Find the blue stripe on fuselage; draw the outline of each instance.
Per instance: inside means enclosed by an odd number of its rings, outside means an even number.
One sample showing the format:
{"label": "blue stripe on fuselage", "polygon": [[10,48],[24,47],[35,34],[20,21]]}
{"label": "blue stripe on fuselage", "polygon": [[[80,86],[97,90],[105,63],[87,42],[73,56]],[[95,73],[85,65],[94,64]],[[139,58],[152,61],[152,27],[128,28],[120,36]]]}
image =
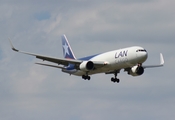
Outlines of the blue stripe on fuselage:
{"label": "blue stripe on fuselage", "polygon": [[67,68],[65,69],[67,70],[71,70],[75,69],[75,64],[69,64]]}

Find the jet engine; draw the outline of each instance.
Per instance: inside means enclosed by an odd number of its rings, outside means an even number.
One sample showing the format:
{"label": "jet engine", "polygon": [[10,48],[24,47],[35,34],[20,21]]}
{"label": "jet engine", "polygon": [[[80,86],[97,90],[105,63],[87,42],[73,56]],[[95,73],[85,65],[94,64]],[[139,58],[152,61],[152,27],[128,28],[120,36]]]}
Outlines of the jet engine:
{"label": "jet engine", "polygon": [[94,63],[91,61],[84,61],[79,65],[79,69],[85,71],[89,71],[94,69]]}
{"label": "jet engine", "polygon": [[130,69],[129,74],[133,76],[138,76],[143,74],[144,72],[144,68],[141,66],[134,66]]}

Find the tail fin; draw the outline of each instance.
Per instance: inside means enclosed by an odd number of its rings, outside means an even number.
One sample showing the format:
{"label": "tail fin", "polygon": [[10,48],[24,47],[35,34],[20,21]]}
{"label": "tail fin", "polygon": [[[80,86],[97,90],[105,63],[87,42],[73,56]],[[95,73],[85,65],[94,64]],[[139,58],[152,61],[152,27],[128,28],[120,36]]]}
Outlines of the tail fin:
{"label": "tail fin", "polygon": [[62,41],[63,53],[64,57],[68,59],[76,59],[76,58],[74,54],[68,41],[65,35],[62,35]]}

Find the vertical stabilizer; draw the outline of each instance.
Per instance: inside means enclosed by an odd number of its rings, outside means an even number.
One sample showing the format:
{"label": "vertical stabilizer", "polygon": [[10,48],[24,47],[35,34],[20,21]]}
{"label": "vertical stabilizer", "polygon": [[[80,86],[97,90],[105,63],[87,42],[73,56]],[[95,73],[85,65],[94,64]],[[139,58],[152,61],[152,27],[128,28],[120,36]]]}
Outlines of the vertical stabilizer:
{"label": "vertical stabilizer", "polygon": [[62,40],[63,54],[64,58],[71,59],[76,59],[75,55],[74,54],[68,41],[65,35],[62,35]]}

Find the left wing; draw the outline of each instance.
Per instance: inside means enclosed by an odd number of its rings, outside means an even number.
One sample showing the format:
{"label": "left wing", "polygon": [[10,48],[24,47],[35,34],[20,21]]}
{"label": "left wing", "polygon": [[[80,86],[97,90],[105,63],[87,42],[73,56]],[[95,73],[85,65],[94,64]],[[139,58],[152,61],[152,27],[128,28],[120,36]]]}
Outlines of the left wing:
{"label": "left wing", "polygon": [[164,64],[164,59],[162,53],[160,53],[160,64],[158,65],[143,65],[143,68],[149,68],[158,67],[162,67]]}
{"label": "left wing", "polygon": [[25,52],[26,51],[21,51],[15,48],[12,43],[10,39],[9,39],[12,50],[16,51],[17,52],[26,54],[34,56],[39,59],[42,59],[43,61],[47,61],[59,64],[67,66],[71,63],[72,64],[80,64],[84,61],[80,60],[70,59],[65,59],[53,57],[41,55],[33,53]]}

